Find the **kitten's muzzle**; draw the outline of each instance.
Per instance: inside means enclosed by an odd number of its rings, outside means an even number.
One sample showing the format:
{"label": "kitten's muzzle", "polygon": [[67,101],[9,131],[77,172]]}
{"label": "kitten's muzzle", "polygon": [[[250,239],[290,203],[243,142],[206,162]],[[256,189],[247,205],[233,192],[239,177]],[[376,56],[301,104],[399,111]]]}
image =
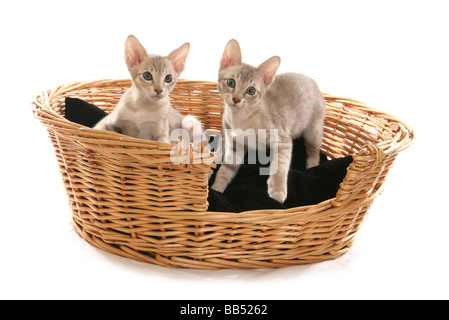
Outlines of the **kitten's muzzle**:
{"label": "kitten's muzzle", "polygon": [[154,100],[154,101],[158,101],[166,97],[166,93],[161,89],[154,89],[153,91],[149,91],[149,94],[150,98]]}
{"label": "kitten's muzzle", "polygon": [[234,104],[230,103],[232,104],[228,104],[233,111],[235,111],[240,110],[245,108],[245,107],[242,103],[238,103]]}
{"label": "kitten's muzzle", "polygon": [[231,104],[232,107],[236,109],[241,109],[243,106],[242,102],[241,104],[241,99],[234,97],[232,98],[233,104]]}

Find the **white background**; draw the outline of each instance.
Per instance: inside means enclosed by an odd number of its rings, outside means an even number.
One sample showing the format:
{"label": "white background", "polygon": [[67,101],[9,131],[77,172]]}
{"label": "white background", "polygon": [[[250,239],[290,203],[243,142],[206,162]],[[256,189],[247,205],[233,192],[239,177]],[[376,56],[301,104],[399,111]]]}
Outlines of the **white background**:
{"label": "white background", "polygon": [[[0,11],[1,48],[0,53],[1,109],[0,299],[352,299],[449,299],[448,231],[449,227],[447,152],[448,86],[448,3],[434,0],[416,1],[198,1],[80,1],[6,1]],[[301,72],[315,78],[324,92],[356,99],[397,116],[416,130],[416,143],[399,155],[387,179],[383,193],[376,199],[349,252],[337,260],[311,265],[278,269],[205,271],[170,268],[137,262],[110,254],[93,247],[76,235],[70,224],[71,216],[53,151],[44,126],[32,117],[31,102],[42,90],[74,81],[129,77],[123,59],[124,42],[129,33],[135,34],[151,53],[167,54],[188,40],[192,45],[183,78],[216,81],[220,56],[228,40],[235,37],[241,44],[244,61],[256,65],[273,55],[282,56],[280,72]]]}

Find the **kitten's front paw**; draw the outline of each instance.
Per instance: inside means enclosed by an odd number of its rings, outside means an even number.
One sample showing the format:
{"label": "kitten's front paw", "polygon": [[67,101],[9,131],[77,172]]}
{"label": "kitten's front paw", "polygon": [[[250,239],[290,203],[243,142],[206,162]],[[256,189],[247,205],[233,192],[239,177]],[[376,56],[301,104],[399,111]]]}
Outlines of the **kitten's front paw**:
{"label": "kitten's front paw", "polygon": [[279,202],[282,203],[286,200],[287,196],[287,190],[286,186],[281,186],[278,184],[273,182],[273,181],[274,180],[269,178],[267,183],[268,187],[268,195]]}
{"label": "kitten's front paw", "polygon": [[275,200],[276,200],[281,203],[283,203],[285,200],[287,196],[287,193],[284,191],[278,191],[276,192],[269,192],[269,196]]}

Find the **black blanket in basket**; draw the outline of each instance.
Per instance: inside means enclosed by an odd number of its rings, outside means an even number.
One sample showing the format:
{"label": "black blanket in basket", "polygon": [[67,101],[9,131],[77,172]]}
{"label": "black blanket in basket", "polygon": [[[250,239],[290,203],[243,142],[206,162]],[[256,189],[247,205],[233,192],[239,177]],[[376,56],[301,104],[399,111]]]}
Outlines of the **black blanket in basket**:
{"label": "black blanket in basket", "polygon": [[[210,189],[208,198],[209,206],[208,211],[229,212],[238,212],[263,209],[283,209],[307,205],[312,205],[334,197],[346,173],[346,169],[352,161],[351,156],[329,160],[322,153],[320,164],[314,168],[305,169],[306,152],[303,138],[294,139],[291,164],[288,179],[288,195],[286,201],[282,204],[268,196],[267,189],[267,175],[259,175],[260,164],[243,164],[234,178],[223,193]],[[65,117],[68,120],[91,128],[107,114],[98,107],[79,99],[66,97]],[[213,184],[218,165],[210,180],[209,184]]]}

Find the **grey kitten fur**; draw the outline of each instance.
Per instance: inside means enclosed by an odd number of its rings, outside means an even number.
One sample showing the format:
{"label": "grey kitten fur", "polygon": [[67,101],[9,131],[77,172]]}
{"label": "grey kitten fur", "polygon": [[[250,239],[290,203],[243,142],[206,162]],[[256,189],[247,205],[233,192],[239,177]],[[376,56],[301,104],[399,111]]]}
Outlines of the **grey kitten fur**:
{"label": "grey kitten fur", "polygon": [[[287,196],[287,176],[290,165],[293,139],[303,136],[305,140],[307,156],[306,165],[308,169],[319,164],[319,156],[323,133],[323,125],[325,114],[325,100],[315,81],[305,75],[294,73],[286,73],[275,76],[280,63],[280,58],[275,56],[264,62],[257,68],[242,62],[240,46],[236,40],[232,39],[228,43],[224,51],[219,70],[218,89],[225,103],[222,128],[222,136],[224,140],[224,149],[225,161],[218,170],[212,189],[223,192],[237,172],[240,165],[238,160],[243,156],[236,154],[236,147],[234,143],[232,130],[239,129],[245,130],[252,129],[257,138],[262,138],[258,133],[259,129],[266,129],[265,147],[269,147],[271,142],[275,141],[278,146],[273,146],[273,161],[270,165],[270,176],[267,182],[269,196],[283,203]],[[278,129],[277,139],[271,140],[270,129]],[[227,159],[238,159],[231,163],[226,163]],[[245,148],[249,147],[245,139]]]}
{"label": "grey kitten fur", "polygon": [[174,87],[181,73],[184,69],[190,46],[187,42],[166,57],[153,54],[149,55],[135,36],[131,35],[126,39],[125,50],[125,60],[132,79],[132,86],[126,91],[113,111],[96,125],[95,129],[114,131],[137,138],[152,140],[169,143],[178,137],[170,137],[171,132],[175,129],[183,128],[192,133],[195,126],[201,126],[200,122],[193,116],[184,117],[171,106],[169,94]]}

